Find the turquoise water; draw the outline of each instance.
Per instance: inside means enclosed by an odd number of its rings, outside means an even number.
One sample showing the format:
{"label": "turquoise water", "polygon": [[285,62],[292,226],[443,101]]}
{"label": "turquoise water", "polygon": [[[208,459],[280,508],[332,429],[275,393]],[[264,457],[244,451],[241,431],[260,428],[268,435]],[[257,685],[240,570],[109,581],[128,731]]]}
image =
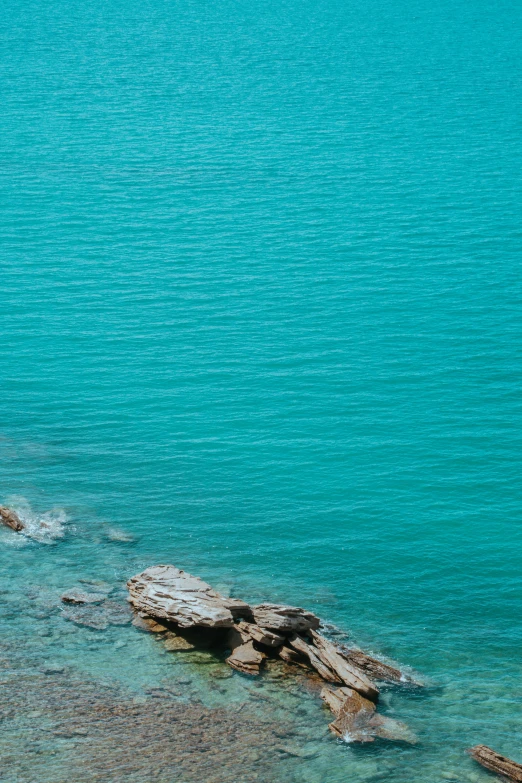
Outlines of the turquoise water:
{"label": "turquoise water", "polygon": [[[413,748],[387,743],[361,748],[337,743],[326,731],[327,717],[315,695],[281,703],[280,718],[300,724],[294,742],[306,752],[258,761],[259,779],[307,782],[488,780],[463,751],[481,741],[522,761],[520,571],[522,322],[520,128],[522,19],[514,3],[338,2],[188,3],[87,0],[78,5],[6,0],[0,44],[0,162],[2,315],[0,337],[0,500],[39,514],[55,508],[66,532],[50,546],[2,534],[4,646],[14,682],[29,668],[58,660],[78,682],[105,682],[138,693],[182,664],[165,660],[157,643],[127,625],[100,632],[76,627],[58,616],[59,592],[84,578],[103,579],[119,590],[128,577],[152,563],[172,562],[243,598],[305,604],[369,649],[415,668],[428,682],[423,695],[390,691],[385,702],[420,738]],[[12,755],[8,783],[59,783],[76,770],[74,743],[31,756],[22,739],[41,719],[11,718],[2,736]],[[258,686],[234,674],[211,696],[202,668],[193,663],[185,687],[211,707],[248,701]],[[173,769],[129,780],[185,781]],[[131,543],[114,541],[114,528],[135,537]],[[114,768],[99,779],[121,781],[126,775]],[[28,584],[43,606],[29,610]],[[217,756],[203,781],[210,783],[221,762]],[[238,760],[236,783],[247,779]]]}

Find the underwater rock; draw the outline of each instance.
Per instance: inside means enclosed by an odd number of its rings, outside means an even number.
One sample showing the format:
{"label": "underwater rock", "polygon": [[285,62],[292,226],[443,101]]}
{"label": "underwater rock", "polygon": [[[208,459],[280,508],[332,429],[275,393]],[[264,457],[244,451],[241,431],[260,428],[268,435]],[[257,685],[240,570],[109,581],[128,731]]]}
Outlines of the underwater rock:
{"label": "underwater rock", "polygon": [[159,565],[147,569],[143,572],[131,578],[127,584],[131,602],[135,608],[154,618],[166,619],[183,627],[200,626],[215,628],[232,627],[235,620],[243,615],[250,615],[250,607],[244,602],[221,596],[202,580],[170,565]]}
{"label": "underwater rock", "polygon": [[95,593],[90,593],[74,588],[65,592],[61,597],[62,602],[70,604],[98,604],[105,600],[106,596],[105,594]]}
{"label": "underwater rock", "polygon": [[340,680],[349,687],[354,689],[364,697],[375,702],[378,700],[379,692],[373,682],[360,670],[347,661],[340,653],[339,648],[320,634],[312,630],[312,637],[318,651],[318,655],[322,662],[334,672]]}
{"label": "underwater rock", "polygon": [[134,536],[130,533],[126,531],[116,528],[109,528],[104,536],[111,542],[116,543],[134,543],[136,540]]}
{"label": "underwater rock", "polygon": [[104,630],[110,625],[124,625],[130,623],[132,619],[131,611],[127,604],[114,601],[106,601],[100,605],[92,603],[76,604],[71,604],[63,608],[61,614],[63,618],[76,624],[92,628],[98,630]]}
{"label": "underwater rock", "polygon": [[0,519],[5,525],[9,527],[16,532],[24,531],[25,525],[15,512],[10,509],[6,507],[0,506]]}
{"label": "underwater rock", "polygon": [[64,619],[68,620],[76,624],[92,628],[98,630],[104,630],[108,627],[109,623],[106,613],[100,607],[91,605],[81,605],[68,607],[63,609],[61,615]]}
{"label": "underwater rock", "polygon": [[393,741],[405,742],[411,744],[415,744],[419,741],[416,736],[406,724],[402,722],[377,713],[375,713],[370,722],[370,730],[374,733],[376,737]]}
{"label": "underwater rock", "polygon": [[132,621],[132,625],[141,630],[150,632],[155,633],[161,633],[167,631],[167,627],[157,622],[152,618],[138,614],[137,614]]}
{"label": "underwater rock", "polygon": [[296,633],[301,633],[319,628],[320,623],[320,619],[310,612],[298,607],[270,604],[263,604],[252,607],[253,616],[256,624],[261,627],[285,634]]}
{"label": "underwater rock", "polygon": [[473,747],[468,751],[473,758],[480,764],[489,770],[518,783],[522,783],[522,765],[511,760],[499,754],[487,746],[483,745],[478,745]]}
{"label": "underwater rock", "polygon": [[260,652],[254,648],[253,642],[250,641],[235,648],[230,656],[225,660],[231,667],[245,674],[254,675],[259,674],[260,668],[265,656]]}
{"label": "underwater rock", "polygon": [[175,635],[177,634],[170,633],[164,644],[164,648],[168,651],[190,651],[195,649],[195,645],[190,642],[186,639],[181,636]]}

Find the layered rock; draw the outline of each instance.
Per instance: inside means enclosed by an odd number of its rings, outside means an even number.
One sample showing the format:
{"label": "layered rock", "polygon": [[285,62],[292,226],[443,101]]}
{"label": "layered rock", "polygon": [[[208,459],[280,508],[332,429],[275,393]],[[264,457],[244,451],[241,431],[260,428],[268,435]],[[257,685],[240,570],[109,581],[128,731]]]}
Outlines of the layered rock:
{"label": "layered rock", "polygon": [[131,603],[135,608],[151,617],[162,619],[178,624],[182,627],[201,626],[213,628],[233,627],[235,620],[243,616],[250,616],[251,612],[250,607],[244,602],[223,597],[202,580],[170,565],[159,565],[147,569],[140,574],[131,578],[127,584]]}
{"label": "layered rock", "polygon": [[318,655],[324,665],[330,668],[343,683],[356,691],[364,697],[375,702],[378,700],[379,692],[377,688],[371,680],[359,669],[345,659],[340,653],[339,648],[320,634],[312,630],[312,637],[318,651]]}
{"label": "layered rock", "polygon": [[261,604],[252,608],[253,618],[257,625],[275,632],[285,634],[298,633],[302,633],[319,628],[320,623],[320,619],[310,612],[298,607],[284,605],[268,604]]}
{"label": "layered rock", "polygon": [[522,783],[522,765],[510,759],[499,754],[487,746],[483,745],[477,745],[469,750],[470,755],[480,764],[489,770],[497,774],[517,783]]}

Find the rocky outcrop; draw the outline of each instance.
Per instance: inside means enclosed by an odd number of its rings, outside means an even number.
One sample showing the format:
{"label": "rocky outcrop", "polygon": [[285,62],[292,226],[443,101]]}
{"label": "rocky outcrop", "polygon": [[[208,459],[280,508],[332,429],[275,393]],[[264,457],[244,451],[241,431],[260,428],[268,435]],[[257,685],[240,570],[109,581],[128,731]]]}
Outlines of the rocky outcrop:
{"label": "rocky outcrop", "polygon": [[175,623],[182,627],[201,626],[213,628],[233,627],[234,621],[244,615],[250,616],[251,612],[249,605],[239,600],[225,598],[200,579],[170,565],[159,565],[147,569],[140,574],[130,579],[127,585],[130,596],[130,601],[134,607],[150,616]]}
{"label": "rocky outcrop", "polygon": [[319,628],[320,623],[320,619],[313,614],[301,608],[283,605],[269,604],[261,604],[252,608],[253,616],[255,623],[263,628],[284,634],[297,633],[302,633]]}
{"label": "rocky outcrop", "polygon": [[6,507],[0,506],[0,519],[2,523],[16,532],[20,532],[25,529],[25,525],[16,513],[10,509]]}
{"label": "rocky outcrop", "polygon": [[517,783],[522,783],[522,765],[509,759],[499,754],[487,746],[483,745],[479,745],[472,747],[469,751],[470,755],[482,766],[495,773]]}
{"label": "rocky outcrop", "polygon": [[210,644],[231,651],[225,662],[235,670],[248,675],[258,675],[264,662],[278,657],[286,663],[312,669],[327,683],[341,687],[323,689],[322,695],[336,717],[330,728],[335,734],[351,741],[369,742],[378,737],[410,741],[407,727],[375,712],[379,691],[369,675],[396,682],[403,681],[401,672],[357,650],[348,649],[337,645],[318,632],[320,619],[304,608],[267,603],[251,607],[241,600],[224,597],[205,582],[171,565],[161,565],[149,568],[128,580],[129,600],[137,614],[132,623],[142,630],[165,633],[165,648],[171,652],[199,649],[207,639]]}

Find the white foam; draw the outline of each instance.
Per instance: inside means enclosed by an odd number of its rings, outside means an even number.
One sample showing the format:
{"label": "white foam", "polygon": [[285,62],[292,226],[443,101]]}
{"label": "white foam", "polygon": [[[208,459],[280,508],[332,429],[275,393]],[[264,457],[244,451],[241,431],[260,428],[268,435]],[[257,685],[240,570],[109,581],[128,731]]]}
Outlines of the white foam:
{"label": "white foam", "polygon": [[7,505],[14,510],[24,524],[24,529],[19,533],[14,535],[17,541],[23,540],[22,536],[31,539],[40,543],[52,543],[54,540],[62,538],[65,534],[65,526],[67,522],[67,517],[64,509],[53,509],[42,514],[37,513],[32,509],[30,504],[24,497],[18,496],[8,498]]}

